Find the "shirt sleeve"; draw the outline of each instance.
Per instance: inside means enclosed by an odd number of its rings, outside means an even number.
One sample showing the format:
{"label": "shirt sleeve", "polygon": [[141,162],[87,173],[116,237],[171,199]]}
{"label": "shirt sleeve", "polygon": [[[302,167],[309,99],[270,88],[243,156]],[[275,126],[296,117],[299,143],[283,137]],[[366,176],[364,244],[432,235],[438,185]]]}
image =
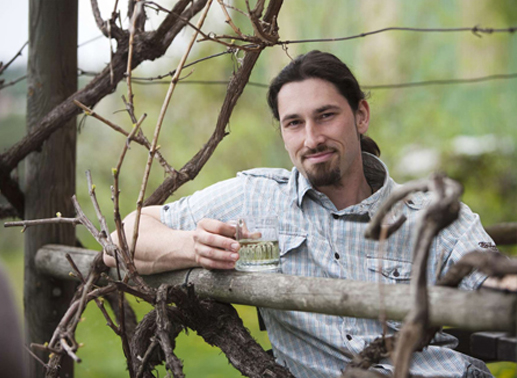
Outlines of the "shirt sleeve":
{"label": "shirt sleeve", "polygon": [[244,195],[244,184],[242,178],[238,177],[220,182],[204,189],[196,192],[192,195],[171,203],[164,205],[161,210],[161,222],[171,228],[182,230],[192,230],[196,228],[198,222],[204,218],[218,219],[224,222],[237,218],[241,213]]}
{"label": "shirt sleeve", "polygon": [[[447,272],[450,267],[458,262],[463,256],[472,251],[485,249],[493,251],[497,250],[493,241],[483,228],[478,214],[472,212],[468,206],[462,203],[459,218],[442,232],[440,241],[445,251],[450,251],[450,253],[445,254],[443,262],[442,275]],[[464,278],[460,283],[459,288],[469,290],[477,290],[487,277],[487,276],[476,270]]]}

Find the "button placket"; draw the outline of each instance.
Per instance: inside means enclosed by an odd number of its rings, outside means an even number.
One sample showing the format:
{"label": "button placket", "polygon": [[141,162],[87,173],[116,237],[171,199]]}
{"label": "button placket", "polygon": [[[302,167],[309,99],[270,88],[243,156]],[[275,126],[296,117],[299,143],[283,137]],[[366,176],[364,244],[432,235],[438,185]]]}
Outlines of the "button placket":
{"label": "button placket", "polygon": [[328,217],[328,237],[329,243],[331,247],[331,253],[333,253],[331,259],[333,264],[337,264],[339,267],[339,272],[340,273],[336,272],[340,278],[345,278],[343,268],[344,270],[343,263],[340,253],[337,249],[338,244],[335,243],[338,239],[337,235],[337,231],[340,227],[340,215],[333,213]]}

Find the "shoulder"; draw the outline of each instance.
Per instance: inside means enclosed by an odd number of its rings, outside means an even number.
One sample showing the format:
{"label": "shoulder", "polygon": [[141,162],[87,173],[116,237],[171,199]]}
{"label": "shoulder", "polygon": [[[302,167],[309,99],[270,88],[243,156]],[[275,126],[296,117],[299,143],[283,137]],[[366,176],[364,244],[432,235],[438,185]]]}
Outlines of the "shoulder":
{"label": "shoulder", "polygon": [[256,168],[237,173],[237,177],[245,178],[251,180],[264,180],[279,183],[287,183],[291,176],[292,172],[285,169],[279,168]]}
{"label": "shoulder", "polygon": [[[407,196],[404,200],[405,205],[414,211],[420,211],[428,209],[432,203],[433,199],[433,194],[430,192],[417,191]],[[451,224],[456,225],[469,224],[474,222],[479,221],[479,215],[473,212],[469,207],[469,206],[462,202],[460,202],[460,209],[457,220]],[[403,186],[392,181],[392,190],[397,190]],[[446,228],[451,228],[450,226]]]}

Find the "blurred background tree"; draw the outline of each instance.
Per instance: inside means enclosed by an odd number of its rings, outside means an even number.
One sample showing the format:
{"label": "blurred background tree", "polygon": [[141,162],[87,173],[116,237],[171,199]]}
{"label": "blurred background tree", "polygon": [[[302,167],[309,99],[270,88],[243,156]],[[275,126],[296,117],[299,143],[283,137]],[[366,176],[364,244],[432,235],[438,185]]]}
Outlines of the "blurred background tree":
{"label": "blurred background tree", "polygon": [[[383,159],[398,182],[426,176],[432,171],[442,170],[465,186],[464,201],[481,216],[484,225],[517,220],[517,128],[514,111],[517,106],[517,77],[471,83],[416,86],[404,88],[368,88],[372,116],[369,133],[380,145]],[[346,61],[364,87],[436,80],[480,78],[492,75],[517,73],[517,35],[508,33],[477,36],[472,33],[424,33],[392,31],[347,41],[287,44],[285,49],[277,45],[263,52],[253,72],[251,79],[232,116],[227,136],[196,179],[180,188],[169,200],[174,200],[220,180],[232,177],[241,170],[262,166],[292,168],[275,123],[265,102],[267,84],[291,58],[313,49],[329,51]],[[517,8],[512,0],[447,1],[439,0],[414,2],[409,0],[372,1],[335,0],[322,2],[300,0],[284,4],[278,20],[281,40],[293,40],[349,36],[393,26],[428,28],[471,27],[475,26],[504,28],[517,25]],[[211,133],[226,89],[224,84],[198,82],[228,80],[241,56],[227,54],[196,65],[174,95],[160,141],[161,151],[173,167],[180,168],[204,144]],[[116,163],[124,138],[93,119],[79,117],[77,194],[88,216],[95,220],[94,210],[90,208],[84,171],[91,170],[101,205],[106,215],[111,214],[111,169]],[[89,308],[77,338],[86,344],[79,352],[84,362],[76,367],[76,377],[126,377],[125,362],[118,340],[104,325],[104,320],[95,308]],[[240,375],[228,364],[224,355],[205,344],[194,335],[183,335],[178,340],[178,355],[185,360],[185,374],[191,377],[236,377]],[[0,91],[0,148],[2,152],[25,134],[26,85],[22,82]],[[126,214],[134,209],[148,152],[133,144],[121,175],[121,213]],[[21,314],[23,273],[22,239],[18,229],[0,229],[0,259],[6,267],[18,295]],[[167,87],[160,80],[134,80],[136,112],[149,114],[142,128],[148,136],[152,133]],[[79,66],[85,71],[99,71],[109,59],[108,43],[102,37],[79,47]],[[161,60],[143,64],[133,73],[134,77],[150,78],[172,71],[183,50],[179,39]],[[120,125],[130,126],[121,97],[127,90],[122,83],[116,92],[104,99],[94,110]],[[256,337],[267,347],[267,335],[259,332],[254,308],[238,307],[241,315]],[[198,43],[190,59],[200,58],[223,51],[224,47],[211,43]],[[80,29],[94,23],[86,0],[80,0]],[[499,378],[515,374],[515,364],[491,364],[490,368]],[[215,8],[206,30],[229,32]],[[7,82],[24,74],[25,65],[23,60],[3,74]],[[78,228],[78,237],[87,248],[98,249],[97,244],[85,230]],[[156,188],[165,177],[156,165],[151,174],[150,190]],[[0,18],[26,18],[28,14],[3,12]],[[233,13],[237,25],[247,25],[239,14]],[[114,5],[105,1],[103,12],[108,15]],[[149,309],[143,305],[137,305],[139,318]],[[79,85],[84,86],[90,78],[82,76]],[[244,0],[234,0],[235,5],[242,8]],[[85,57],[96,53],[100,56],[97,60]],[[162,6],[169,7],[175,2],[163,1]],[[515,249],[505,247],[504,252],[513,253]],[[26,30],[10,30],[22,34]]]}

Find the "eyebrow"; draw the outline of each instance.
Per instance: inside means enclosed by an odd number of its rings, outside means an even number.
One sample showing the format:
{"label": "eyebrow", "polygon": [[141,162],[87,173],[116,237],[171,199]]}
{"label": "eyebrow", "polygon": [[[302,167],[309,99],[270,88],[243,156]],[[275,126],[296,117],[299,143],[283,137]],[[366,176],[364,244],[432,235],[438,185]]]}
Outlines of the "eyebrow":
{"label": "eyebrow", "polygon": [[325,105],[315,110],[314,114],[319,114],[329,110],[340,110],[340,107],[336,105],[328,104],[330,105]]}
{"label": "eyebrow", "polygon": [[285,122],[285,121],[294,119],[299,118],[299,115],[297,114],[291,114],[287,115],[280,120],[281,123]]}
{"label": "eyebrow", "polygon": [[[331,110],[340,110],[340,107],[337,105],[328,104],[330,105],[325,105],[318,108],[314,110],[313,114],[320,114],[326,111]],[[279,121],[282,123],[289,120],[295,119],[300,117],[300,115],[295,113],[292,114],[288,114]]]}

